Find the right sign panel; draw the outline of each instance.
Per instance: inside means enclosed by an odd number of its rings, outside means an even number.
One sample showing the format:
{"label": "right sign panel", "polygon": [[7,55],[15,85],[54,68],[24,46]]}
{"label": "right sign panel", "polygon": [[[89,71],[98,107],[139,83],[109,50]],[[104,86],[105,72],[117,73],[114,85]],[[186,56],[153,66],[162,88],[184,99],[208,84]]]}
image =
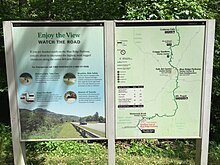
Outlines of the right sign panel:
{"label": "right sign panel", "polygon": [[178,21],[172,21],[170,22],[116,22],[115,35],[115,76],[116,82],[115,86],[116,92],[116,138],[200,138],[200,133],[202,91],[203,69],[206,21],[192,21],[188,22]]}

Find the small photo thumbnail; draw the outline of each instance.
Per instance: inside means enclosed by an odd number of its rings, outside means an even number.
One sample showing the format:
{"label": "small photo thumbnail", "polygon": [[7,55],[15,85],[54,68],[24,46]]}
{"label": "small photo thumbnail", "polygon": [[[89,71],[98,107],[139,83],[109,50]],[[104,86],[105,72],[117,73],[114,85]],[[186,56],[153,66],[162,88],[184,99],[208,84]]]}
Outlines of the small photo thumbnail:
{"label": "small photo thumbnail", "polygon": [[23,103],[31,103],[35,101],[35,94],[33,93],[26,92],[22,93],[22,95],[20,96],[20,100],[21,99]]}
{"label": "small photo thumbnail", "polygon": [[26,85],[32,84],[31,83],[33,79],[31,75],[32,74],[26,73],[22,73],[19,78],[19,79],[21,83],[21,84]]}
{"label": "small photo thumbnail", "polygon": [[67,91],[69,92],[66,92],[64,96],[64,100],[68,103],[72,103],[76,101],[77,97],[76,93],[72,91]]}
{"label": "small photo thumbnail", "polygon": [[66,73],[63,78],[65,83],[68,85],[71,85],[75,83],[76,81],[76,76],[72,73]]}

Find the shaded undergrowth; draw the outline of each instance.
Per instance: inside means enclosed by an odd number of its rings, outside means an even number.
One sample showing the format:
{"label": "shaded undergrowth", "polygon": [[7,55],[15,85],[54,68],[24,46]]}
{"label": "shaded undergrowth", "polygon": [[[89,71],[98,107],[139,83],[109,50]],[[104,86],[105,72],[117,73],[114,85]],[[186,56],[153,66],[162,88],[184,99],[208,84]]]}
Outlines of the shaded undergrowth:
{"label": "shaded undergrowth", "polygon": [[[196,149],[195,144],[195,140],[169,140],[147,139],[140,140],[116,140],[116,164],[120,165],[137,164],[182,164],[180,165],[189,164],[194,164],[195,155]],[[41,165],[57,164],[61,165],[82,164],[82,165],[87,164],[101,165],[108,164],[108,146],[107,141],[103,140],[95,141],[82,141],[56,141],[34,142],[26,142],[27,164],[34,165],[43,164]],[[13,157],[11,137],[11,132],[10,127],[2,124],[0,124],[0,164],[4,165],[8,165],[13,164]],[[218,165],[220,161],[220,144],[214,142],[210,142],[209,157],[209,165]]]}

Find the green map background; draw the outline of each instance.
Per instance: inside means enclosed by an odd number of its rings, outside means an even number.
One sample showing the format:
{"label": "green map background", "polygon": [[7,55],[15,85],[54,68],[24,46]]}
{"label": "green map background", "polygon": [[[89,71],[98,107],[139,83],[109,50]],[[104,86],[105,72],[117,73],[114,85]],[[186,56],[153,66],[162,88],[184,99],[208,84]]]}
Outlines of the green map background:
{"label": "green map background", "polygon": [[[117,86],[140,85],[144,85],[144,93],[143,91],[144,104],[143,108],[116,108],[116,138],[125,138],[129,137],[134,138],[142,137],[157,138],[169,137],[174,138],[198,138],[200,134],[201,99],[202,91],[203,57],[204,45],[205,25],[200,25],[188,26],[156,26],[116,27],[116,59],[116,64],[120,61],[122,57],[130,57],[129,63],[130,69],[127,70],[125,83],[116,83],[116,106],[118,107],[119,103]],[[143,119],[147,122],[155,122],[156,124],[155,133],[143,133],[139,130],[138,125]],[[180,75],[180,68],[197,68],[194,74],[184,75],[186,76]],[[162,74],[155,68],[172,68],[171,73],[166,74]],[[175,100],[174,95],[184,95],[188,96],[188,100]],[[165,55],[158,55],[152,51],[169,51],[169,58]],[[168,34],[164,33],[164,29],[175,29],[175,33]],[[146,116],[136,116],[129,114],[134,112],[142,113],[146,113]],[[172,42],[172,47],[169,46],[164,42],[168,40]],[[121,56],[120,52],[122,49],[126,50],[126,54]],[[117,44],[118,41],[126,42],[125,46]],[[115,75],[117,75],[118,68],[116,67]]]}

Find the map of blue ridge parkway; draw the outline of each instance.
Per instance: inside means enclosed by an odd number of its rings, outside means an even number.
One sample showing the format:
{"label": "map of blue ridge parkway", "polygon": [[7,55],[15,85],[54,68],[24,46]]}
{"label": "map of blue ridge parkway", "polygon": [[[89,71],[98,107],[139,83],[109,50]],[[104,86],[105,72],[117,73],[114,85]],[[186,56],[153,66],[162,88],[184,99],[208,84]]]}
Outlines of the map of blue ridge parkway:
{"label": "map of blue ridge parkway", "polygon": [[205,22],[201,21],[189,22],[162,22],[116,23],[116,35],[115,39],[116,55],[115,63],[116,67],[115,71],[116,85],[116,134],[117,138],[136,138],[140,137],[153,138],[163,138],[167,137],[176,138],[182,137],[189,138],[195,138],[200,136],[201,99],[202,97],[203,63],[205,35]]}

